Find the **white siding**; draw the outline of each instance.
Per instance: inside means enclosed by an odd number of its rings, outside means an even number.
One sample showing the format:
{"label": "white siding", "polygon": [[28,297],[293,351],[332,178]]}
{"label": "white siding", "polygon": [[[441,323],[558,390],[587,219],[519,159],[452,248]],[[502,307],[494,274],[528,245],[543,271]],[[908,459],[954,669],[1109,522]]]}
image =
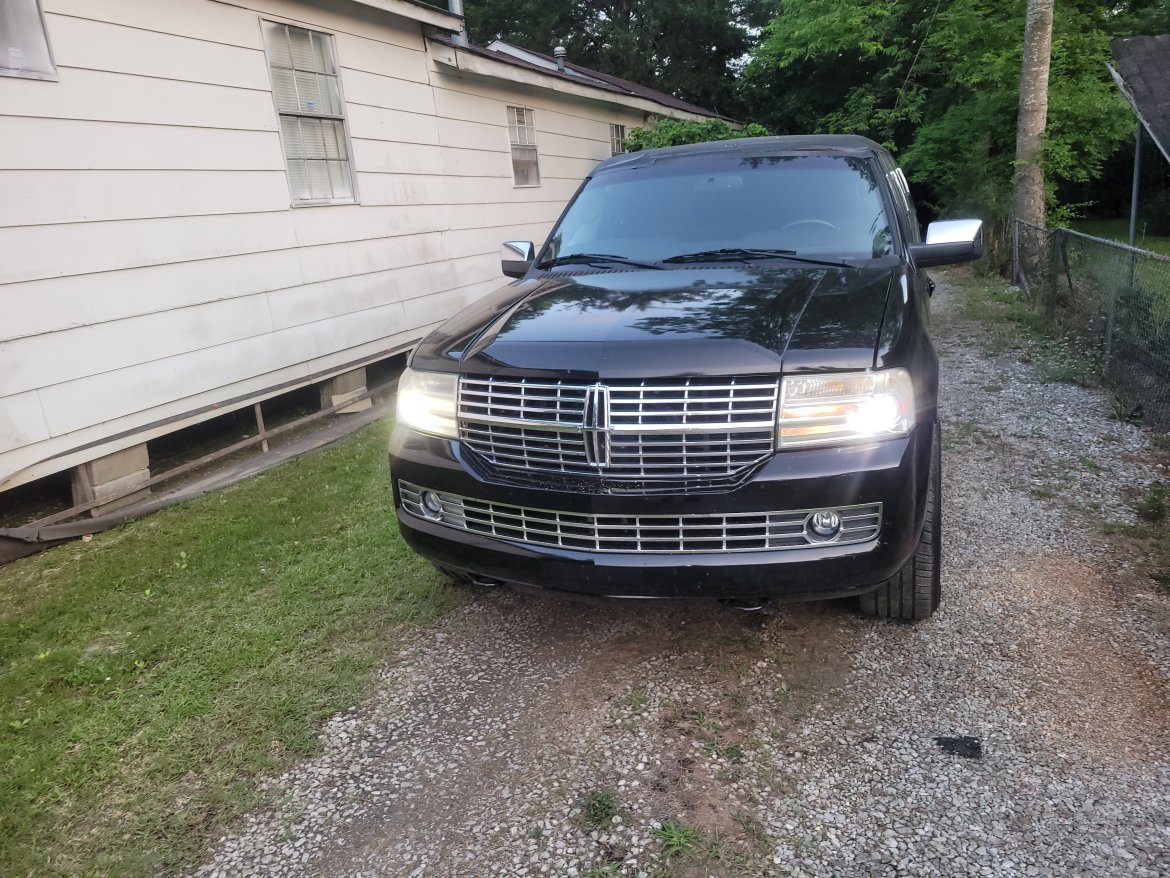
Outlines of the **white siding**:
{"label": "white siding", "polygon": [[[278,143],[266,132],[133,123],[102,125],[100,138],[92,138],[94,124],[84,120],[41,118],[24,118],[19,121],[22,137],[0,138],[0,168],[22,170],[208,170],[285,171]],[[85,141],[85,149],[78,149],[78,143]]]}
{"label": "white siding", "polygon": [[288,203],[288,192],[284,171],[116,171],[92,170],[82,171],[0,171],[0,189],[5,195],[0,201],[0,227],[208,215],[238,214],[279,210]]}
{"label": "white siding", "polygon": [[[430,67],[420,25],[366,7],[284,0],[158,2],[154,0],[43,0],[60,81],[0,79],[0,303],[0,490],[209,416],[207,406],[249,403],[290,384],[313,382],[352,363],[404,348],[444,318],[500,285],[498,243],[513,238],[541,240],[584,175],[609,153],[609,124],[640,125],[642,111],[510,83],[451,76]],[[263,16],[334,33],[359,203],[292,209],[260,30]],[[505,108],[511,104],[534,109],[542,182],[537,188],[513,187]]]}

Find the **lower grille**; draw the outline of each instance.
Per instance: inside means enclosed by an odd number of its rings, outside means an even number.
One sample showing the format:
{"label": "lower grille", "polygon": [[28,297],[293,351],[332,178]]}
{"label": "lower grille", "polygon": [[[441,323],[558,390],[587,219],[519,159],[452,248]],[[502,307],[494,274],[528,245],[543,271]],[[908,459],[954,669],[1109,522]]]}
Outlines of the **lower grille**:
{"label": "lower grille", "polygon": [[[648,553],[712,553],[796,549],[828,543],[808,537],[805,523],[816,510],[802,510],[694,515],[646,515],[586,514],[555,511],[479,500],[441,492],[433,492],[441,509],[431,514],[423,505],[424,489],[404,481],[398,482],[404,509],[410,514],[461,530],[518,543],[597,552]],[[878,503],[836,508],[842,519],[841,533],[828,544],[857,544],[875,539],[881,527],[882,505]]]}

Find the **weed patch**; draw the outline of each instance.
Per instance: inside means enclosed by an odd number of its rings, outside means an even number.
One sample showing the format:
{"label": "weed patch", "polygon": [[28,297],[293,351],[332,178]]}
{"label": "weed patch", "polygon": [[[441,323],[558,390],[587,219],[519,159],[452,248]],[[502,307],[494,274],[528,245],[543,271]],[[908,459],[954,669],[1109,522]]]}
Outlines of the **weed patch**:
{"label": "weed patch", "polygon": [[[1095,356],[1086,356],[1083,343],[1063,336],[1046,315],[1031,306],[1017,287],[1008,287],[994,278],[972,276],[968,278],[953,278],[965,316],[982,323],[990,330],[988,353],[996,357],[1012,351],[1025,362],[1034,362],[1042,379],[1052,383],[1069,383],[1089,387],[1099,386],[1099,365]],[[996,384],[983,388],[991,392],[999,392],[1002,388]]]}
{"label": "weed patch", "polygon": [[1162,482],[1154,482],[1148,486],[1145,492],[1135,505],[1135,509],[1141,518],[1149,522],[1162,522],[1166,516],[1167,488]]}
{"label": "weed patch", "polygon": [[620,814],[621,810],[614,792],[606,790],[592,792],[578,803],[579,813],[576,818],[578,825],[586,831],[607,828],[612,824],[614,818]]}
{"label": "weed patch", "polygon": [[659,841],[662,847],[662,853],[669,860],[689,856],[695,849],[699,841],[699,835],[697,830],[690,826],[674,820],[666,820],[652,830],[653,837]]}
{"label": "weed patch", "polygon": [[624,697],[621,703],[626,707],[633,711],[638,712],[645,708],[649,701],[649,694],[643,689],[639,689],[633,691]]}

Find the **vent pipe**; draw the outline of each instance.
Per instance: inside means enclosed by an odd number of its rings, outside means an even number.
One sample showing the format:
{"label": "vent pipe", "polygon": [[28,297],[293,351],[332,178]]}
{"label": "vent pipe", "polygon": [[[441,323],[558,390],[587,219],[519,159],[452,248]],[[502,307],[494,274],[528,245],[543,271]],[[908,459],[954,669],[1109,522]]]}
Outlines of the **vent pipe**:
{"label": "vent pipe", "polygon": [[[448,8],[451,13],[458,16],[462,19],[464,15],[463,0],[448,0]],[[467,46],[467,41],[463,29],[463,25],[461,24],[460,30],[451,34],[451,43],[456,46]]]}
{"label": "vent pipe", "polygon": [[[563,72],[565,71],[565,60],[567,53],[566,47],[559,45],[553,49],[553,54],[556,60],[558,71]],[[452,0],[452,2],[459,2],[459,0]]]}

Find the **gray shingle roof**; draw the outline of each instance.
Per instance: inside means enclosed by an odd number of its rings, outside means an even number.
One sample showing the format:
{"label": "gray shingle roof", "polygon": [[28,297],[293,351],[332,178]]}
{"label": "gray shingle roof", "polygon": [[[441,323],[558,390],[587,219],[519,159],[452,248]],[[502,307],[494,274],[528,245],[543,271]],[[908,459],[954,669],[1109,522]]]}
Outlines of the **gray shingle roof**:
{"label": "gray shingle roof", "polygon": [[1142,123],[1165,157],[1170,162],[1170,34],[1152,36],[1137,36],[1112,40],[1111,46],[1115,61],[1114,75],[1123,93],[1134,109]]}
{"label": "gray shingle roof", "polygon": [[[459,50],[569,81],[615,94],[642,98],[664,106],[707,117],[733,120],[710,109],[693,104],[657,90],[567,61],[566,66],[570,72],[562,72],[526,62],[523,58],[475,45],[460,45],[454,47]],[[430,38],[447,46],[454,45],[448,36],[439,36]],[[524,50],[550,62],[555,62],[554,57],[530,50]]]}

